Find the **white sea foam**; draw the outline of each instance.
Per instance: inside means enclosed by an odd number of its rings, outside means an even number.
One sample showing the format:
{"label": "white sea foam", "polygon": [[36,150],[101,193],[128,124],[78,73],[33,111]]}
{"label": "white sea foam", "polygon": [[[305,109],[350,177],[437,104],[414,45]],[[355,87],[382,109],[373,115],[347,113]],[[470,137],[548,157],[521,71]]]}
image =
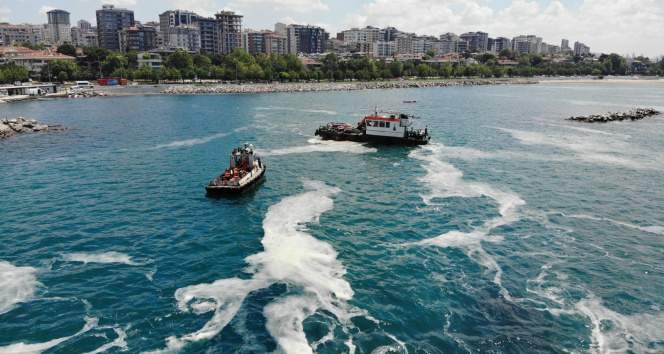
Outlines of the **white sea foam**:
{"label": "white sea foam", "polygon": [[73,253],[63,254],[63,260],[70,262],[80,262],[85,264],[90,263],[110,264],[115,263],[124,264],[132,266],[140,265],[140,263],[133,261],[131,257],[125,254],[117,252],[106,252],[102,253]]}
{"label": "white sea foam", "polygon": [[409,353],[406,344],[398,339],[389,333],[385,333],[389,338],[395,342],[394,344],[381,346],[374,349],[370,354],[393,354],[400,353],[407,354]]}
{"label": "white sea foam", "polygon": [[541,145],[553,147],[569,151],[573,153],[580,160],[592,163],[601,164],[610,164],[624,167],[632,169],[661,169],[661,156],[650,152],[642,151],[638,148],[631,145],[623,139],[610,139],[606,138],[598,139],[597,137],[562,134],[545,133],[502,128],[495,128],[508,133],[525,145]]}
{"label": "white sea foam", "polygon": [[649,233],[655,234],[664,235],[664,226],[652,225],[654,226],[641,226],[609,218],[593,216],[584,214],[578,214],[568,215],[561,213],[563,215],[570,218],[582,219],[598,221],[603,221],[611,223],[617,225]]}
{"label": "white sea foam", "polygon": [[549,263],[542,266],[540,272],[536,278],[527,280],[526,291],[539,297],[546,300],[547,302],[536,299],[529,298],[524,300],[533,302],[543,306],[540,310],[548,312],[556,316],[563,314],[573,314],[577,312],[573,309],[570,309],[565,299],[564,292],[569,286],[566,281],[567,277],[565,274],[551,271],[553,264]]}
{"label": "white sea foam", "polygon": [[545,155],[521,151],[501,150],[485,151],[467,147],[451,146],[440,146],[440,153],[444,154],[447,158],[451,158],[471,161],[476,160],[494,159],[495,160],[519,160],[542,161],[550,162],[551,161],[568,161],[572,158],[558,155]]}
{"label": "white sea foam", "polygon": [[494,273],[494,283],[500,287],[501,294],[507,299],[511,299],[509,293],[502,285],[502,270],[493,257],[483,249],[482,242],[502,242],[502,237],[488,235],[493,229],[517,221],[519,217],[517,210],[526,203],[516,194],[499,190],[485,183],[464,181],[463,173],[451,164],[443,160],[444,145],[430,145],[425,148],[412,152],[411,156],[424,162],[423,166],[428,173],[419,179],[426,184],[430,190],[429,194],[422,195],[423,201],[428,205],[433,205],[436,198],[462,197],[466,198],[485,197],[491,198],[498,204],[500,216],[487,221],[482,226],[471,232],[452,231],[433,238],[423,240],[414,244],[418,245],[461,248],[472,259]]}
{"label": "white sea foam", "polygon": [[183,140],[179,140],[164,144],[157,145],[152,149],[169,149],[187,147],[209,143],[210,142],[230,135],[248,129],[248,127],[242,127],[233,130],[229,132],[224,132],[218,133],[203,137]]}
{"label": "white sea foam", "polygon": [[168,337],[166,352],[178,350],[188,343],[214,338],[234,318],[247,295],[256,290],[266,288],[276,283],[284,283],[289,285],[288,293],[265,307],[266,327],[277,343],[279,351],[287,353],[311,353],[312,349],[306,339],[302,325],[303,320],[320,310],[332,313],[341,326],[350,325],[350,318],[364,313],[346,304],[354,295],[349,283],[343,279],[346,270],[336,258],[337,254],[330,244],[317,239],[306,232],[305,224],[316,222],[322,214],[332,209],[333,205],[332,197],[340,191],[321,182],[305,182],[305,192],[285,199],[269,208],[263,222],[264,236],[262,242],[264,251],[245,258],[248,265],[246,271],[253,276],[248,279],[233,278],[218,280],[210,284],[200,284],[178,289],[175,294],[179,310],[186,312],[202,313],[214,312],[210,320],[198,331],[179,337]]}
{"label": "white sea foam", "polygon": [[38,354],[54,347],[70,339],[78,336],[88,331],[97,326],[98,322],[97,318],[86,317],[84,327],[76,333],[67,337],[58,338],[42,343],[26,343],[22,342],[8,345],[9,346],[0,347],[0,354]]}
{"label": "white sea foam", "polygon": [[371,148],[359,143],[347,141],[335,141],[323,140],[316,138],[308,139],[308,145],[291,147],[262,151],[261,153],[266,156],[278,156],[294,154],[300,154],[320,152],[328,153],[331,152],[339,152],[357,154],[373,153],[377,152],[377,148]]}
{"label": "white sea foam", "polygon": [[36,276],[37,269],[30,267],[17,267],[8,262],[0,261],[0,315],[1,315],[11,310],[15,304],[27,301],[33,297],[36,290],[39,285]]}
{"label": "white sea foam", "polygon": [[126,338],[126,332],[121,328],[113,328],[117,336],[116,339],[111,342],[105,344],[94,350],[85,354],[95,354],[104,353],[113,348],[118,348],[122,351],[127,351],[128,349]]}
{"label": "white sea foam", "polygon": [[664,312],[629,315],[624,315],[611,310],[604,306],[601,300],[591,293],[588,297],[576,304],[575,309],[590,319],[592,335],[592,342],[591,351],[598,353],[664,353],[664,325]]}
{"label": "white sea foam", "polygon": [[271,106],[269,107],[257,107],[254,109],[264,111],[276,110],[289,111],[294,111],[308,113],[313,113],[331,115],[338,115],[339,113],[335,111],[330,110],[316,109],[303,109],[288,107],[283,107]]}
{"label": "white sea foam", "polygon": [[594,129],[579,127],[569,124],[568,125],[548,123],[544,123],[545,125],[567,129],[573,130],[586,133],[604,135],[611,136],[615,136],[628,139],[632,137],[629,135],[617,133],[610,132]]}

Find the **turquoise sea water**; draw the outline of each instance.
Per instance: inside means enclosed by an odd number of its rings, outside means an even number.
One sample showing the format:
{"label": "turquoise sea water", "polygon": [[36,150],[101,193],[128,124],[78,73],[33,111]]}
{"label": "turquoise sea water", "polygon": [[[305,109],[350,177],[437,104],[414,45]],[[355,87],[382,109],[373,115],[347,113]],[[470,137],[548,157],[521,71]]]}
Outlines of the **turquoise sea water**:
{"label": "turquoise sea water", "polygon": [[[279,351],[289,353],[433,353],[664,352],[664,116],[627,124],[586,125],[565,121],[566,116],[642,107],[664,108],[664,85],[603,83],[447,88],[351,92],[175,97],[160,96],[41,101],[0,106],[0,116],[26,116],[71,127],[68,132],[22,136],[0,142],[0,353],[29,352],[70,353],[177,351],[184,353],[250,353]],[[416,114],[433,135],[432,144],[424,148],[378,147],[316,141],[312,135],[317,126],[328,121],[356,121],[375,106]],[[227,154],[237,143],[254,142],[268,164],[268,177],[258,190],[239,199],[206,199],[203,186],[227,165]]]}

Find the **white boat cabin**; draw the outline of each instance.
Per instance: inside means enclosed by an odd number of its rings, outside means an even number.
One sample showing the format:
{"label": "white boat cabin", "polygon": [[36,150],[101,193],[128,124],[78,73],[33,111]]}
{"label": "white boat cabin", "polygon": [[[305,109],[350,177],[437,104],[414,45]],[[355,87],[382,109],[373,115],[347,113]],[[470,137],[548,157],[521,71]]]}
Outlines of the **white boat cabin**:
{"label": "white boat cabin", "polygon": [[375,115],[364,117],[364,123],[366,127],[366,134],[374,136],[395,137],[402,138],[407,136],[407,129],[413,124],[407,115],[402,114],[400,115],[395,115],[383,116]]}

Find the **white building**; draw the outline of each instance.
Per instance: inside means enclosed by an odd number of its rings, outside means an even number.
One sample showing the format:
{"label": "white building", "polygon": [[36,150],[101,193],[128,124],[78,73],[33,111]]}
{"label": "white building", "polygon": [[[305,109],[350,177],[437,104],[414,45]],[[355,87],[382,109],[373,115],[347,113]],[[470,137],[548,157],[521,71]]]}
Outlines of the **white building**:
{"label": "white building", "polygon": [[372,43],[384,40],[384,36],[382,32],[379,28],[369,26],[361,29],[353,28],[349,30],[343,31],[343,40],[346,44],[357,43]]}
{"label": "white building", "polygon": [[524,54],[540,54],[542,51],[542,38],[534,35],[522,35],[513,38],[512,43],[512,49],[515,53]]}
{"label": "white building", "polygon": [[160,54],[156,53],[145,52],[137,53],[137,63],[139,68],[147,66],[153,69],[160,69],[162,65],[162,58]]}
{"label": "white building", "polygon": [[180,26],[168,28],[166,33],[162,32],[161,34],[164,38],[164,42],[168,48],[177,49],[183,49],[192,52],[199,52],[201,48],[200,33],[198,27],[190,26]]}
{"label": "white building", "polygon": [[373,57],[378,58],[386,58],[393,57],[396,53],[396,41],[378,41],[373,43]]}

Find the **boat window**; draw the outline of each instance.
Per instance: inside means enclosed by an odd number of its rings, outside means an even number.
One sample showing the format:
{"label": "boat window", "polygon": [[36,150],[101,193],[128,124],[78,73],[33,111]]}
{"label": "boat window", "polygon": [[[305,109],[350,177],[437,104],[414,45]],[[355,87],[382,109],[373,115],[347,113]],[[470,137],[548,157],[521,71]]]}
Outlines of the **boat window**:
{"label": "boat window", "polygon": [[381,121],[379,124],[380,127],[384,127],[385,126],[385,122]]}
{"label": "boat window", "polygon": [[369,120],[368,122],[367,120],[367,125],[369,126],[373,126],[373,124],[374,122]]}
{"label": "boat window", "polygon": [[386,122],[385,125],[385,127],[389,128],[390,126],[390,122]]}

